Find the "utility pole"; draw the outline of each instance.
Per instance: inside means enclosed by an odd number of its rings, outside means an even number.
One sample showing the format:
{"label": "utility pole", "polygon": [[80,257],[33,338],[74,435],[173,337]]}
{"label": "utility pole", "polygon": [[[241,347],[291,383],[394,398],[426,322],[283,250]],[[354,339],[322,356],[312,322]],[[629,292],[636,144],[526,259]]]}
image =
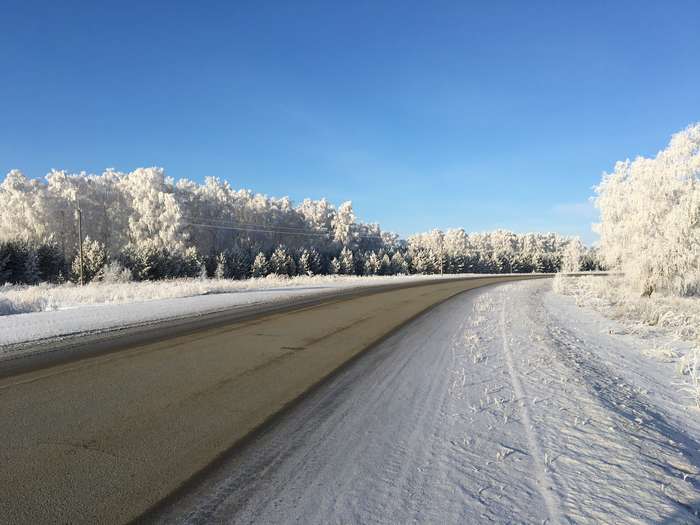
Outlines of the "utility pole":
{"label": "utility pole", "polygon": [[82,212],[80,206],[80,201],[78,197],[77,199],[78,228],[79,244],[79,257],[80,269],[79,273],[80,285],[82,286],[84,285],[83,260],[83,248],[82,225]]}

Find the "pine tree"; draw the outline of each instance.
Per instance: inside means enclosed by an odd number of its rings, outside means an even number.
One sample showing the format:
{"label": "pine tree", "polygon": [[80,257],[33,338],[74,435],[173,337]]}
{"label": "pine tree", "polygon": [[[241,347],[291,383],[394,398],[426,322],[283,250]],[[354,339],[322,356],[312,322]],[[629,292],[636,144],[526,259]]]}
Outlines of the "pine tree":
{"label": "pine tree", "polygon": [[230,277],[228,266],[228,261],[225,253],[221,252],[217,257],[217,263],[214,275],[215,279],[222,279]]}
{"label": "pine tree", "polygon": [[380,264],[378,272],[379,275],[391,275],[391,261],[388,254],[384,253],[380,260]]}
{"label": "pine tree", "polygon": [[271,273],[278,275],[289,275],[289,261],[290,259],[284,246],[279,245],[270,258],[269,265],[269,269]]}
{"label": "pine tree", "polygon": [[313,274],[318,274],[322,273],[322,266],[321,257],[319,253],[314,247],[309,250],[310,258],[310,267]]}
{"label": "pine tree", "polygon": [[61,276],[65,274],[66,270],[66,262],[62,251],[58,244],[52,241],[48,241],[37,248],[37,260],[40,280],[46,282],[59,282]]}
{"label": "pine tree", "polygon": [[36,284],[40,281],[39,262],[36,251],[31,247],[27,245],[25,253],[24,272],[24,276],[23,281],[28,284]]}
{"label": "pine tree", "polygon": [[377,256],[376,252],[372,252],[365,258],[364,269],[364,275],[377,275],[380,265],[380,261]]}
{"label": "pine tree", "polygon": [[0,243],[0,285],[4,284],[10,281],[11,271],[9,267],[10,257],[10,252],[9,248],[8,243]]}
{"label": "pine tree", "polygon": [[414,255],[412,261],[413,269],[415,273],[422,274],[427,274],[432,273],[431,255],[425,250],[418,250]]}
{"label": "pine tree", "polygon": [[251,271],[252,277],[257,278],[265,277],[268,273],[268,264],[266,256],[263,252],[259,252],[255,258],[252,264]]}
{"label": "pine tree", "polygon": [[[93,280],[99,280],[102,275],[102,271],[107,262],[107,254],[104,245],[96,240],[91,240],[88,236],[83,243],[83,260],[82,269],[84,282],[87,283]],[[81,268],[80,254],[77,254],[73,261],[71,269],[75,280],[79,280]]]}
{"label": "pine tree", "polygon": [[394,253],[391,259],[391,270],[393,274],[401,274],[405,275],[409,274],[409,266],[402,253],[398,251]]}
{"label": "pine tree", "polygon": [[196,247],[188,247],[185,251],[183,255],[179,273],[177,274],[186,277],[198,277],[201,273],[201,267],[204,262]]}
{"label": "pine tree", "polygon": [[546,270],[544,261],[541,254],[538,252],[532,255],[531,263],[532,271],[538,273],[544,273]]}
{"label": "pine tree", "polygon": [[[131,270],[134,277],[139,280],[157,280],[167,277],[172,266],[170,254],[164,249],[159,247],[154,243],[146,241],[136,246],[132,245],[123,255],[121,259],[122,264]],[[78,275],[75,270],[79,270],[79,260],[74,260],[72,267],[74,276]],[[196,272],[193,276],[197,276]]]}
{"label": "pine tree", "polygon": [[339,263],[339,274],[349,275],[353,275],[355,272],[354,262],[353,258],[353,254],[351,250],[346,247],[341,250],[340,255],[338,259]]}
{"label": "pine tree", "polygon": [[311,253],[306,249],[304,249],[299,257],[299,274],[306,275],[310,276],[314,275]]}
{"label": "pine tree", "polygon": [[331,275],[338,275],[342,273],[342,265],[340,261],[337,257],[334,257],[331,261],[329,267],[329,271]]}

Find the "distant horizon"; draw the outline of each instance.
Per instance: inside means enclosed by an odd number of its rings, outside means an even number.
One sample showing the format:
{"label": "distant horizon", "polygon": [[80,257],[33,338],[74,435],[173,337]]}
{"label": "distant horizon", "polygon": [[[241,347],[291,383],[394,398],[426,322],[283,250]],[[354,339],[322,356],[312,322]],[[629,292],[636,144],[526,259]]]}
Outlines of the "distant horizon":
{"label": "distant horizon", "polygon": [[557,2],[480,4],[361,3],[332,7],[320,2],[291,5],[216,4],[205,9],[185,2],[128,2],[115,7],[86,3],[75,9],[49,2],[11,2],[4,8],[0,69],[7,80],[0,85],[0,175],[16,168],[32,178],[42,178],[51,168],[99,173],[108,165],[124,171],[141,166],[163,166],[170,177],[200,180],[210,175],[226,179],[234,187],[295,200],[325,198],[334,203],[351,200],[359,217],[402,235],[453,227],[471,231],[558,232],[593,244],[598,237],[590,230],[598,214],[588,201],[603,172],[611,172],[617,160],[657,154],[674,134],[700,119],[699,33],[700,5],[688,0],[666,5],[625,1],[609,5],[563,5]]}

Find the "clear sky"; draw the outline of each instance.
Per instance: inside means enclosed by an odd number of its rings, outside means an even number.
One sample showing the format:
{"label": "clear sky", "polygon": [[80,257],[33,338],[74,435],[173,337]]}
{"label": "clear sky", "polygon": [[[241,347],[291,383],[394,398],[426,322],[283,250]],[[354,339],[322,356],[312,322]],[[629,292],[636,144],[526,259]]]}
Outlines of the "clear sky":
{"label": "clear sky", "polygon": [[700,119],[700,3],[694,0],[589,2],[533,1],[433,2],[298,2],[14,1],[0,0],[0,171],[18,168],[37,178],[52,168],[99,173],[108,166],[125,171],[141,166],[162,165],[174,178],[217,175],[238,186],[273,195],[352,200],[360,217],[403,234],[433,228],[555,230],[593,240],[589,225],[595,214],[585,202],[603,171],[610,170],[616,160],[654,153],[665,146],[671,134]]}

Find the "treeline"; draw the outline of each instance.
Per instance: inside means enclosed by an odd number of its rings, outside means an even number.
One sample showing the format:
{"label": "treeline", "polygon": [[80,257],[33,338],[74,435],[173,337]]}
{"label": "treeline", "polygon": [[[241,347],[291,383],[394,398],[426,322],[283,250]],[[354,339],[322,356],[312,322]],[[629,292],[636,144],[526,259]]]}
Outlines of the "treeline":
{"label": "treeline", "polygon": [[575,253],[573,266],[596,270],[598,265],[595,253],[581,246],[577,240],[550,233],[517,234],[503,231],[469,235],[463,230],[434,231],[401,239],[397,235],[382,231],[377,224],[366,224],[357,220],[350,201],[336,207],[325,200],[306,200],[296,206],[287,198],[278,199],[231,188],[228,183],[208,177],[203,185],[182,179],[176,183],[156,167],[125,173],[109,170],[98,176],[51,171],[44,181],[29,179],[16,170],[9,173],[0,187],[0,282],[23,283],[77,281],[80,275],[79,230],[83,233],[82,280],[126,281],[187,277],[212,277],[238,279],[274,274],[291,276],[320,274],[373,275],[456,273],[553,272],[561,269],[566,252]]}

